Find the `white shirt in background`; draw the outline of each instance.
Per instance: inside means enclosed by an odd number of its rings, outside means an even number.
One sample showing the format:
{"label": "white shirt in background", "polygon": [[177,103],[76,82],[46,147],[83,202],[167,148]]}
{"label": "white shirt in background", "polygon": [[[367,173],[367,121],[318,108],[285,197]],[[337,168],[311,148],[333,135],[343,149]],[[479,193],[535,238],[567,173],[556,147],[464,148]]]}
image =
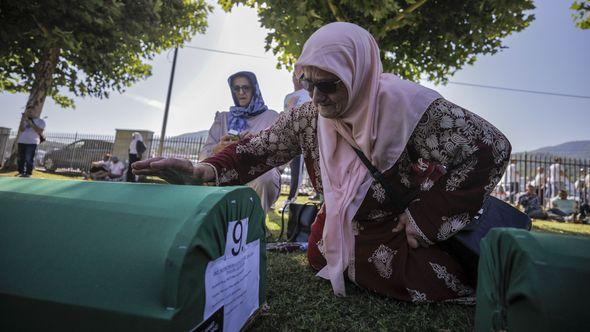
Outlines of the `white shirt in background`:
{"label": "white shirt in background", "polygon": [[518,182],[516,169],[516,165],[514,164],[509,164],[506,169],[505,174],[505,178],[504,183]]}
{"label": "white shirt in background", "polygon": [[311,101],[311,99],[308,91],[304,89],[300,89],[285,96],[284,103],[284,110],[286,111],[300,106],[306,102]]}
{"label": "white shirt in background", "polygon": [[545,173],[538,173],[535,177],[534,181],[534,185],[538,188],[542,188],[545,186],[546,180]]}
{"label": "white shirt in background", "polygon": [[555,183],[560,182],[561,165],[559,163],[555,163],[549,166],[549,182],[551,183]]}
{"label": "white shirt in background", "polygon": [[[19,137],[18,143],[23,144],[40,144],[40,137],[34,129],[32,125],[27,121],[25,125],[25,129],[24,130]],[[32,120],[35,125],[44,130],[46,125],[44,120],[37,118]]]}
{"label": "white shirt in background", "polygon": [[111,173],[118,176],[123,174],[125,167],[124,163],[119,161],[119,162],[116,163],[110,162],[109,169],[110,173]]}
{"label": "white shirt in background", "polygon": [[110,160],[108,161],[101,160],[96,163],[97,166],[105,168],[107,170],[111,169],[110,168],[110,164],[112,163]]}

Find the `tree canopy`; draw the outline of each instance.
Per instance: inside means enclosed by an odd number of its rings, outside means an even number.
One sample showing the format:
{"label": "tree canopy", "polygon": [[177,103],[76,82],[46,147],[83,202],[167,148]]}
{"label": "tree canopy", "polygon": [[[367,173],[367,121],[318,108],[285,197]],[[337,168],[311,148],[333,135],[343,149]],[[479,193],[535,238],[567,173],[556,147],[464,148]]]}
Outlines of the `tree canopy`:
{"label": "tree canopy", "polygon": [[[78,96],[106,97],[113,91],[120,92],[135,82],[150,75],[152,69],[146,62],[162,50],[181,44],[199,32],[205,32],[207,14],[213,9],[203,0],[81,0],[2,0],[0,4],[0,91],[33,93],[41,88],[61,106],[74,106],[73,100],[63,94],[64,90]],[[49,84],[43,84],[44,76],[49,79]]]}
{"label": "tree canopy", "polygon": [[590,29],[590,0],[580,0],[574,2],[570,8],[575,12],[572,15],[572,16],[577,27],[581,29]]}
{"label": "tree canopy", "polygon": [[345,0],[218,0],[226,11],[239,4],[257,8],[261,25],[271,31],[266,38],[266,50],[272,50],[279,60],[278,67],[285,66],[289,68],[293,65],[301,51],[304,43],[313,32],[325,24],[336,21],[345,21],[355,23],[369,30],[376,39],[381,49],[381,57],[385,71],[392,72],[407,79],[414,80],[425,78],[437,82],[445,81],[448,77],[466,64],[473,64],[479,54],[493,54],[505,47],[502,43],[502,39],[514,32],[520,31],[527,27],[534,18],[528,11],[534,8],[532,0]]}

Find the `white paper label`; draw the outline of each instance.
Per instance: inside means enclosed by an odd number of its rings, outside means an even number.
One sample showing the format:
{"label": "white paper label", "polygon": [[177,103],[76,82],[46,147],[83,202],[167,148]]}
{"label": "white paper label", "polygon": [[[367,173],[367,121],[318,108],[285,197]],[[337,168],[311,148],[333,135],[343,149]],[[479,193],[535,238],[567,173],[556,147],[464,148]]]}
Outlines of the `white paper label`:
{"label": "white paper label", "polygon": [[259,240],[246,244],[248,225],[248,218],[241,220],[229,222],[224,255],[208,264],[205,275],[205,285],[206,299],[203,320],[207,319],[223,306],[223,330],[228,332],[239,331],[259,306],[259,290],[260,244]]}

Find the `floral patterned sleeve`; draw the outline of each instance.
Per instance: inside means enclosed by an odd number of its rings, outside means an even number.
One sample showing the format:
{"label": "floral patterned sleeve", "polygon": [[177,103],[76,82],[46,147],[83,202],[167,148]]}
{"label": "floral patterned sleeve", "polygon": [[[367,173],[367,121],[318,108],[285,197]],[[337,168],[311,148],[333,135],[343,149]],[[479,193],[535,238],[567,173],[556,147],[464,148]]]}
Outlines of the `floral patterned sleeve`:
{"label": "floral patterned sleeve", "polygon": [[511,146],[506,137],[492,125],[480,117],[444,99],[437,99],[429,108],[414,131],[408,145],[408,150],[418,158],[420,164],[435,164],[445,173],[435,181],[426,181],[420,185],[418,197],[410,203],[406,211],[410,218],[410,222],[424,241],[430,244],[447,239],[463,228],[480,209],[486,196],[491,192],[502,176],[510,158]]}
{"label": "floral patterned sleeve", "polygon": [[245,138],[227,147],[215,155],[203,160],[203,163],[208,163],[217,169],[219,185],[233,185],[244,184],[256,178],[272,168],[283,165],[296,156],[302,153],[301,136],[305,134],[305,128],[300,125],[309,121],[310,112],[306,112],[308,105],[304,104],[300,108],[294,109],[281,113],[274,124],[257,134]]}

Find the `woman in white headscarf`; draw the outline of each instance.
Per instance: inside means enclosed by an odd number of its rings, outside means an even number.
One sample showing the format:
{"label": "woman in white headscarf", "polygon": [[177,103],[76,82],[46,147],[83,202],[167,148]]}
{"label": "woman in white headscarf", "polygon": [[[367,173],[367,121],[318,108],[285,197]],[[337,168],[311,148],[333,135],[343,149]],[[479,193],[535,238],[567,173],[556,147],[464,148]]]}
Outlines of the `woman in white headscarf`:
{"label": "woman in white headscarf", "polygon": [[[143,139],[142,135],[138,132],[134,132],[132,135],[132,139],[129,146],[129,150],[128,154],[129,160],[129,165],[137,161],[141,160],[146,149]],[[136,178],[132,171],[131,167],[128,167],[126,177],[126,182],[136,182]]]}
{"label": "woman in white headscarf", "polygon": [[[194,167],[178,160],[150,160],[133,165],[137,173],[163,175],[160,170],[172,168],[186,175],[186,180],[214,180],[220,185],[236,184],[251,180],[271,167],[284,163],[299,153],[303,153],[308,172],[317,191],[324,194],[325,202],[313,225],[309,241],[308,260],[322,278],[329,279],[336,295],[345,295],[345,277],[360,286],[397,299],[416,302],[451,300],[473,300],[474,291],[463,267],[453,253],[445,249],[444,243],[466,225],[482,206],[484,198],[491,192],[500,179],[510,157],[510,144],[503,134],[482,118],[446,100],[434,91],[382,71],[379,48],[370,33],[356,25],[348,23],[331,23],[319,29],[307,40],[296,66],[303,70],[302,82],[312,97],[312,102],[282,114],[274,125],[257,135],[243,139]],[[380,181],[374,179],[354,149],[364,155],[383,175],[383,181],[396,197],[390,198]]]}

